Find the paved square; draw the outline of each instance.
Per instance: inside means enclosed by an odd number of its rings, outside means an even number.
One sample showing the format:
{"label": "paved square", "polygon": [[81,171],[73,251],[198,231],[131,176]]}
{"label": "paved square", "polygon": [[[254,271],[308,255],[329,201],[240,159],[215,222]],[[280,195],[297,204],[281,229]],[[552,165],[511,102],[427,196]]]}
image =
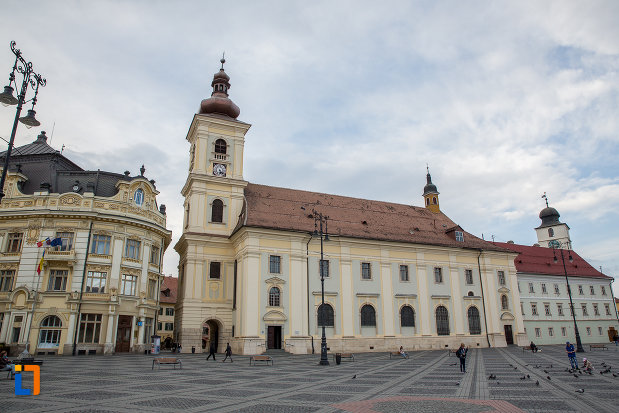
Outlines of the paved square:
{"label": "paved square", "polygon": [[[143,355],[85,356],[43,357],[44,363],[41,369],[41,393],[37,396],[14,396],[14,382],[0,375],[0,412],[168,412],[172,411],[195,412],[439,412],[564,412],[615,411],[619,401],[619,374],[619,350],[610,344],[607,351],[597,350],[578,355],[580,362],[584,354],[596,366],[593,375],[568,373],[569,363],[562,346],[545,346],[540,353],[523,352],[517,347],[498,349],[474,349],[469,352],[466,374],[460,373],[458,359],[448,356],[446,351],[422,351],[409,353],[410,359],[390,359],[387,353],[355,354],[355,362],[344,362],[340,365],[318,366],[319,355],[294,356],[283,353],[273,354],[274,366],[249,366],[249,356],[233,356],[234,363],[206,361],[206,355],[179,355],[183,362],[182,370],[166,366],[151,371],[152,357]],[[23,379],[25,388],[32,388],[32,376],[26,373]],[[599,374],[607,368],[602,363],[612,368],[609,373]],[[497,379],[487,379],[493,373]]]}

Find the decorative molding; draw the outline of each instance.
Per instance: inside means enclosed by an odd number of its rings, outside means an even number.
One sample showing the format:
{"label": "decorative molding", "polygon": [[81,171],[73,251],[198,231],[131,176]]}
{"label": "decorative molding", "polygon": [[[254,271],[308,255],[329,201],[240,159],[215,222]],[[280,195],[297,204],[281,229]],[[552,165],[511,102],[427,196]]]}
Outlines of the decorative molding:
{"label": "decorative molding", "polygon": [[131,275],[138,276],[138,278],[141,274],[141,269],[137,268],[133,268],[124,266],[121,266],[120,271],[121,274]]}
{"label": "decorative molding", "polygon": [[59,202],[61,206],[79,206],[81,203],[82,197],[78,195],[70,194],[64,194],[59,197]]}
{"label": "decorative molding", "polygon": [[361,292],[356,294],[357,297],[378,297],[381,295],[378,293],[365,293]]}
{"label": "decorative molding", "polygon": [[431,295],[431,298],[436,299],[449,299],[452,297],[449,295]]}
{"label": "decorative molding", "polygon": [[415,294],[395,294],[395,297],[398,298],[412,298],[416,299],[417,297],[417,295]]}
{"label": "decorative molding", "polygon": [[[331,292],[325,291],[324,294],[326,296],[337,296],[340,295],[336,292]],[[321,291],[314,291],[313,290],[312,295],[317,296],[321,296]]]}
{"label": "decorative molding", "polygon": [[277,322],[282,323],[286,321],[287,319],[286,315],[282,312],[277,310],[273,310],[269,311],[264,315],[263,320],[269,322]]}
{"label": "decorative molding", "polygon": [[265,280],[265,283],[272,284],[285,284],[286,282],[286,281],[278,277],[272,277],[270,278]]}
{"label": "decorative molding", "polygon": [[27,245],[31,245],[35,244],[39,241],[41,228],[42,224],[41,220],[34,220],[29,223],[27,231],[26,240]]}

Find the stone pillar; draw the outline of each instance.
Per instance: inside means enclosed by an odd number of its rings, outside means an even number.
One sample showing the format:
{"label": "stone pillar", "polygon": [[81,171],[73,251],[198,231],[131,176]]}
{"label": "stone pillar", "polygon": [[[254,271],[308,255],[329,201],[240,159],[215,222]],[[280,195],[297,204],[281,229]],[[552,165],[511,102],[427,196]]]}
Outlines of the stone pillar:
{"label": "stone pillar", "polygon": [[433,313],[431,306],[431,302],[428,290],[427,269],[421,253],[419,254],[421,261],[418,263],[417,270],[419,310],[419,316],[420,326],[419,330],[422,336],[432,336],[431,323],[431,316]]}
{"label": "stone pillar", "polygon": [[450,254],[450,274],[451,290],[453,309],[452,311],[454,315],[454,328],[456,335],[465,335],[468,331],[464,320],[466,312],[466,309],[463,301],[463,297],[460,286],[460,277],[459,268],[455,266],[456,264],[456,257]]}
{"label": "stone pillar", "polygon": [[108,319],[107,323],[106,336],[104,346],[104,354],[113,354],[115,350],[114,329],[117,321],[117,317],[112,310],[108,314]]}
{"label": "stone pillar", "polygon": [[355,323],[354,316],[355,312],[353,294],[352,265],[348,248],[342,247],[341,272],[341,307],[340,311],[341,317],[341,331],[342,337],[353,337],[355,333]]}
{"label": "stone pillar", "polygon": [[392,265],[388,262],[380,262],[381,274],[381,297],[383,317],[383,328],[384,336],[389,337],[393,337],[395,334],[394,329],[394,325],[396,318],[394,315],[393,300],[394,300],[393,296],[392,271],[391,273]]}

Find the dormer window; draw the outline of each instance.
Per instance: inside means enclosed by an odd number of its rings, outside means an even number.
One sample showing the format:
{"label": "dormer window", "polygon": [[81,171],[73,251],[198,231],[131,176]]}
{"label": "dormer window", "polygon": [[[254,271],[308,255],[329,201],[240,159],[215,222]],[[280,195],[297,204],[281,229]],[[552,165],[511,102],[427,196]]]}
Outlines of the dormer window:
{"label": "dormer window", "polygon": [[464,235],[462,231],[455,231],[455,237],[456,241],[463,242],[464,242]]}

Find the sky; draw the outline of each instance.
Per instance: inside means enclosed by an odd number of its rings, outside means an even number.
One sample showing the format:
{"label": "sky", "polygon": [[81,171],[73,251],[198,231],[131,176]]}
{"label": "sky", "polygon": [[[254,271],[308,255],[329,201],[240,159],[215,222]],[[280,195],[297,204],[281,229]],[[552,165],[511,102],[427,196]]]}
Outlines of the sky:
{"label": "sky", "polygon": [[[440,193],[441,210],[465,230],[487,240],[509,241],[531,246],[535,241],[544,191],[569,228],[574,249],[597,268],[612,276],[619,276],[619,24],[618,1],[234,1],[3,1],[0,35],[0,80],[6,84],[14,59],[8,44],[12,39],[48,82],[40,91],[36,108],[40,128],[18,127],[15,146],[31,143],[42,129],[47,132],[49,144],[86,169],[138,173],[142,163],[159,190],[158,203],[167,205],[167,225],[174,237],[164,257],[164,273],[177,276],[178,255],[172,248],[182,233],[183,199],[179,194],[187,176],[190,148],[185,135],[202,99],[210,97],[212,79],[224,51],[231,85],[230,97],[241,109],[239,120],[252,124],[245,142],[244,179],[254,183],[422,206],[427,164]],[[0,138],[10,138],[14,107],[0,107]]]}

